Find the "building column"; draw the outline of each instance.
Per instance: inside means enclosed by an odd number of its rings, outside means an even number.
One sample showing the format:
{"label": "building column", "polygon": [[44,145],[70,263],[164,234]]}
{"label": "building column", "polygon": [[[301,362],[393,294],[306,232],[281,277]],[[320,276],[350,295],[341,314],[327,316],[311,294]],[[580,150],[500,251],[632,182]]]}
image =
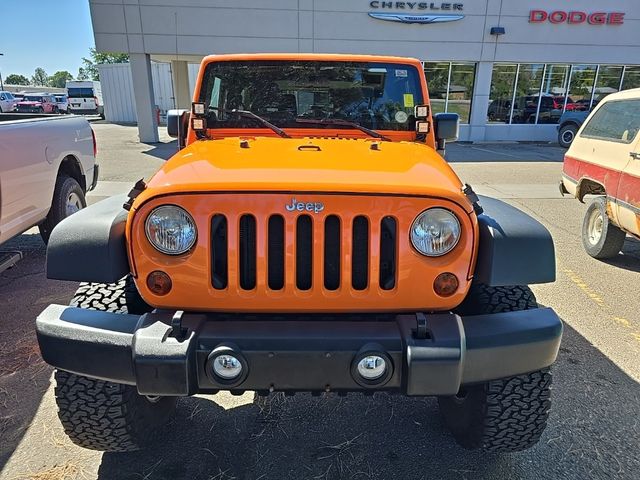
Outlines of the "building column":
{"label": "building column", "polygon": [[130,62],[134,94],[137,114],[139,137],[141,143],[155,143],[159,142],[158,129],[152,77],[151,63],[149,54],[134,53],[130,53]]}
{"label": "building column", "polygon": [[472,105],[469,128],[469,141],[482,141],[486,140],[486,135],[487,113],[488,109],[493,68],[493,62],[479,62],[477,65]]}
{"label": "building column", "polygon": [[173,90],[175,108],[182,109],[191,109],[191,100],[189,84],[188,65],[187,61],[171,61],[171,66]]}

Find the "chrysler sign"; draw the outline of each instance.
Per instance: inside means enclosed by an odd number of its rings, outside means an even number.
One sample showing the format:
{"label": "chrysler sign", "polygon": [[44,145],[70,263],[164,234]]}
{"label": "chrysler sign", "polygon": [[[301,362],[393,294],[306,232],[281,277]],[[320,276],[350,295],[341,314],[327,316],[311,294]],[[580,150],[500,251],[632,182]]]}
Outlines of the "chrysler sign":
{"label": "chrysler sign", "polygon": [[464,5],[461,3],[408,2],[371,1],[369,4],[372,9],[392,9],[396,11],[392,12],[369,12],[369,16],[379,20],[397,22],[409,24],[429,24],[450,22],[463,19],[465,15],[457,14],[419,14],[424,11],[435,12],[462,12]]}
{"label": "chrysler sign", "polygon": [[597,12],[589,13],[581,11],[567,11],[559,10],[548,12],[544,10],[531,10],[529,20],[530,23],[544,23],[561,24],[565,23],[569,24],[610,25],[623,25],[625,13],[619,12]]}

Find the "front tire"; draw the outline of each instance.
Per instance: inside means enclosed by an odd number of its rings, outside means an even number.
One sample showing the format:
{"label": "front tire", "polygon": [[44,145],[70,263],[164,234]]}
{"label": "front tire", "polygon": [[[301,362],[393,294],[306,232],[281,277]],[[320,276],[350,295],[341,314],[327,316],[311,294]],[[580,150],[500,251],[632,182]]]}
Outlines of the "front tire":
{"label": "front tire", "polygon": [[578,130],[578,126],[571,124],[562,127],[558,134],[558,143],[564,148],[569,148],[574,140]]}
{"label": "front tire", "polygon": [[73,178],[65,174],[60,174],[56,181],[51,207],[47,216],[43,222],[39,225],[39,230],[44,243],[48,243],[51,233],[56,225],[69,216],[86,207],[85,193],[79,183]]}
{"label": "front tire", "polygon": [[[546,368],[535,372],[473,385],[463,386],[456,396],[439,398],[439,407],[445,423],[458,443],[466,449],[482,449],[495,452],[514,452],[524,450],[533,446],[538,442],[546,426],[550,407],[550,390],[552,379],[550,369]],[[473,315],[488,314],[537,308],[536,298],[527,286],[495,287],[479,284],[473,284],[467,297],[456,313],[463,315]]]}
{"label": "front tire", "polygon": [[612,258],[618,255],[623,246],[626,236],[625,232],[611,222],[607,212],[607,202],[606,197],[598,197],[590,204],[585,215],[582,228],[582,237],[583,245],[587,253],[592,257],[598,259],[605,259]]}
{"label": "front tire", "polygon": [[[175,411],[177,399],[173,397],[157,397],[151,398],[139,395],[135,387],[86,377],[56,369],[55,376],[57,385],[55,391],[59,418],[67,435],[74,444],[93,450],[113,452],[135,451],[143,447],[152,437],[155,432],[170,419]],[[131,277],[127,277],[116,284],[81,284],[70,305],[91,309],[121,313],[142,314],[152,309],[139,296]]]}

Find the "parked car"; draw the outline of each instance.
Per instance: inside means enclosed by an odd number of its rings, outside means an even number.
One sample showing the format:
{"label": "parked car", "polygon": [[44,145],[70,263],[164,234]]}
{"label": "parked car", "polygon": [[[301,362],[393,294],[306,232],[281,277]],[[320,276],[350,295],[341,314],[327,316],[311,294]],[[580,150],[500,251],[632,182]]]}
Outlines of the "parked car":
{"label": "parked car", "polygon": [[[302,392],[393,392],[413,397],[437,396],[441,413],[454,438],[466,448],[505,452],[527,449],[539,442],[550,412],[551,370],[560,346],[562,323],[552,309],[538,306],[528,283],[553,283],[556,273],[553,240],[543,225],[505,202],[477,195],[464,185],[443,157],[446,142],[458,139],[459,117],[451,112],[432,116],[422,63],[416,59],[357,55],[265,54],[257,55],[215,55],[203,58],[192,112],[174,111],[168,116],[169,132],[182,147],[150,180],[138,182],[129,194],[102,201],[63,221],[53,232],[47,251],[47,277],[87,283],[75,294],[73,307],[51,304],[36,320],[37,336],[44,360],[56,368],[56,400],[66,435],[79,446],[105,451],[128,451],[143,447],[172,416],[178,397],[213,391]],[[245,99],[249,110],[234,110]]]}
{"label": "parked car", "polygon": [[487,115],[490,122],[502,122],[500,121],[508,122],[511,109],[511,100],[507,99],[499,98],[500,99],[493,100],[489,106]]}
{"label": "parked car", "polygon": [[69,106],[68,97],[65,95],[58,94],[54,94],[54,97],[59,114],[60,113],[66,114],[69,113]]}
{"label": "parked car", "polygon": [[[526,95],[516,97],[513,112],[512,123],[517,124],[528,124],[535,123],[537,114],[539,113],[538,118],[538,123],[557,123],[565,106],[565,97],[545,94],[540,97],[540,95]],[[490,103],[488,110],[488,117],[490,121],[504,121],[508,123],[511,110],[511,99],[497,99]],[[576,105],[569,96],[566,106],[566,111],[572,111],[577,109]]]}
{"label": "parked car", "polygon": [[66,84],[67,93],[69,101],[69,109],[71,113],[82,115],[99,115],[104,119],[104,107],[100,82],[96,81],[68,81]]}
{"label": "parked car", "polygon": [[98,168],[95,161],[96,147],[95,138],[87,120],[80,117],[56,117],[32,115],[2,114],[0,118],[0,205],[0,244],[38,224],[42,238],[47,242],[54,227],[63,219],[86,206],[85,194],[97,184]]}
{"label": "parked car", "polygon": [[565,155],[561,188],[563,194],[568,193],[583,202],[586,195],[596,195],[586,212],[582,228],[582,241],[586,252],[594,258],[603,259],[617,256],[622,248],[627,234],[640,238],[640,89],[633,89],[607,96],[588,117]]}
{"label": "parked car", "polygon": [[16,104],[16,111],[20,113],[57,113],[57,105],[53,95],[47,94],[25,94],[24,98]]}
{"label": "parked car", "polygon": [[578,131],[590,113],[586,111],[566,111],[560,118],[558,128],[558,142],[562,147],[566,148],[570,147]]}
{"label": "parked car", "polygon": [[14,111],[18,102],[18,101],[11,92],[5,91],[0,91],[0,113],[9,113]]}

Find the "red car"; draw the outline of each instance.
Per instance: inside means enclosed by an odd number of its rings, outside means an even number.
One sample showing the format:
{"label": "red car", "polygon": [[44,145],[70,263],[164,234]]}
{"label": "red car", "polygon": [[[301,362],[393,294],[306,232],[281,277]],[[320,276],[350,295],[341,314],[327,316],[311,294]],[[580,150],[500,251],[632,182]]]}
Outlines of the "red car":
{"label": "red car", "polygon": [[55,99],[52,95],[44,94],[27,94],[16,106],[16,111],[20,113],[58,113],[58,108]]}

